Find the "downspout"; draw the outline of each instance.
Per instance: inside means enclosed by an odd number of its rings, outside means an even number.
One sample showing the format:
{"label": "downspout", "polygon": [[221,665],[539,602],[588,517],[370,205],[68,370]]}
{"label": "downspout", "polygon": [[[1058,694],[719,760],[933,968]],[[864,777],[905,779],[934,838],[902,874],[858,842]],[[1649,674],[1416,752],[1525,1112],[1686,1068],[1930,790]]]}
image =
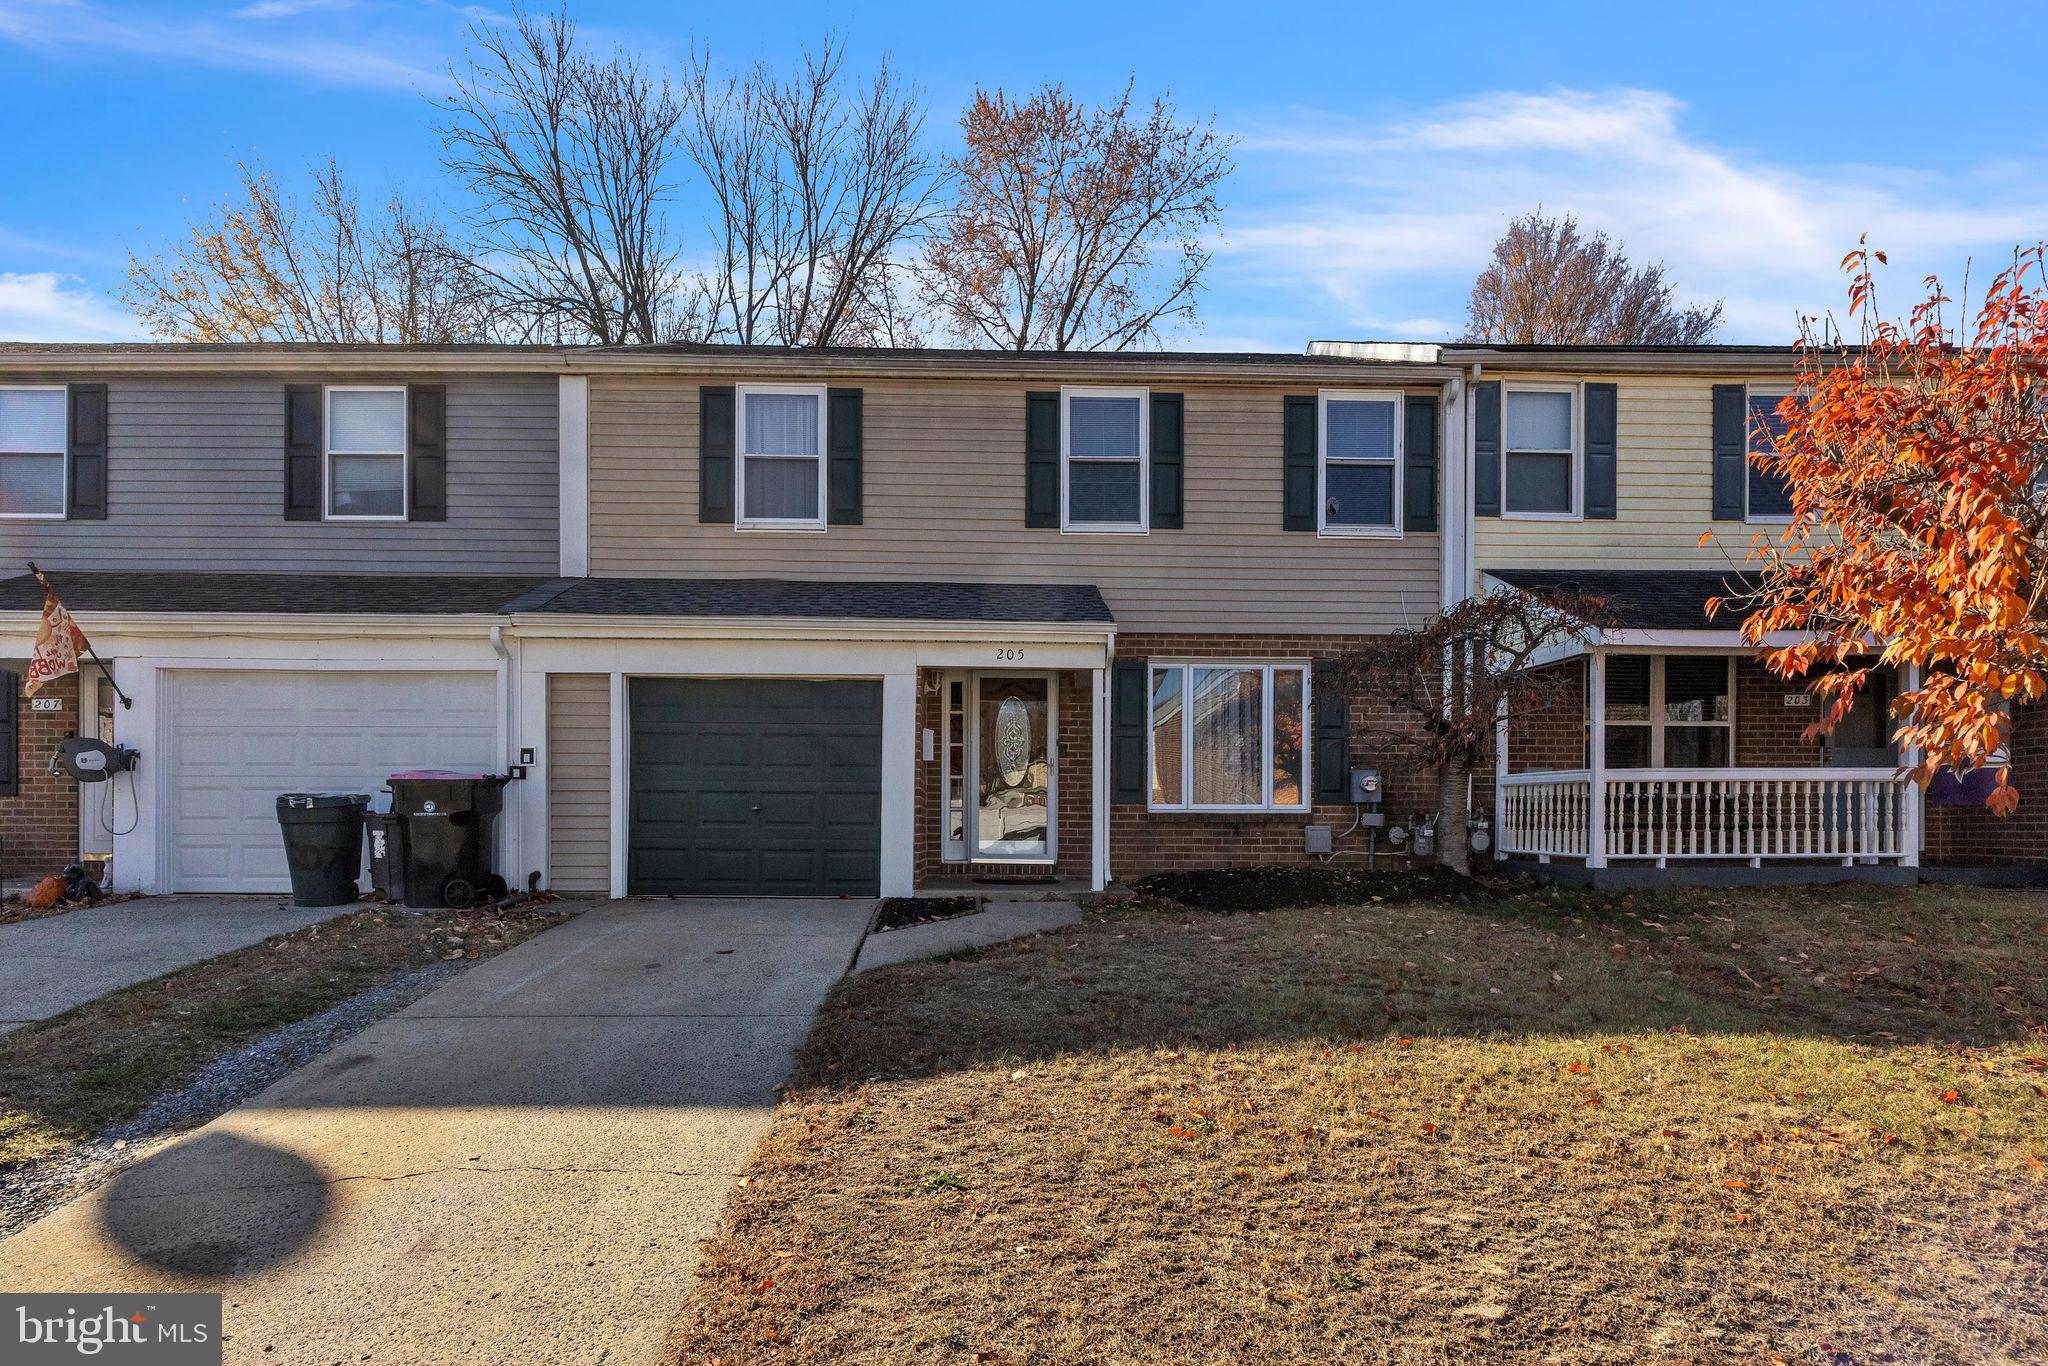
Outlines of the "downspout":
{"label": "downspout", "polygon": [[[496,671],[496,699],[501,759],[508,760],[513,753],[512,744],[516,729],[511,711],[511,657],[503,637],[503,627],[494,623],[489,630],[490,644],[498,660]],[[500,868],[512,868],[516,865],[510,857],[523,842],[515,838],[514,831],[524,818],[524,800],[515,802],[514,808],[519,814],[513,821],[500,822],[499,849],[492,852]]]}
{"label": "downspout", "polygon": [[1475,363],[1470,366],[1465,383],[1464,425],[1465,437],[1462,455],[1464,470],[1459,518],[1460,524],[1457,602],[1473,594],[1476,572],[1476,520],[1472,496],[1475,438],[1473,392],[1483,375],[1483,364]]}

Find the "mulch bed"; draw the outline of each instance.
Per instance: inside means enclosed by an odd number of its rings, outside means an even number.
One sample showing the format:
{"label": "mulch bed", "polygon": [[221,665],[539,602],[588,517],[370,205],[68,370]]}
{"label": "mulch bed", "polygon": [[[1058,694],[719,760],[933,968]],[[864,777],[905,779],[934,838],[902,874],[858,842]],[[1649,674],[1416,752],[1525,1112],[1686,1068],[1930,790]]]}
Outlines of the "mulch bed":
{"label": "mulch bed", "polygon": [[980,909],[979,898],[972,896],[921,898],[895,897],[884,899],[874,927],[876,932],[894,930],[975,913]]}
{"label": "mulch bed", "polygon": [[1423,902],[1477,905],[1497,900],[1498,892],[1438,865],[1417,869],[1379,871],[1346,866],[1286,865],[1184,871],[1151,875],[1134,880],[1129,886],[1138,896],[1168,901],[1190,909],[1220,912],[1253,912],[1312,906]]}

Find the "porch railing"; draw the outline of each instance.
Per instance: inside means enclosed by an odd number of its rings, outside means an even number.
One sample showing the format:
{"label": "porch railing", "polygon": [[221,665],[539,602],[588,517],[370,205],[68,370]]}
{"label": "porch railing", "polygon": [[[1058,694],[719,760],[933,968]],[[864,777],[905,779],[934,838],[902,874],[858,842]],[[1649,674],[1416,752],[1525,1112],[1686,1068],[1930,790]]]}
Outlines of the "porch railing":
{"label": "porch railing", "polygon": [[1890,769],[1799,768],[1719,770],[1675,769],[1610,771],[1601,775],[1598,813],[1593,810],[1593,777],[1586,771],[1512,774],[1504,778],[1499,849],[1507,855],[1664,861],[1678,859],[1892,861],[1909,860],[1917,851],[1909,780]]}

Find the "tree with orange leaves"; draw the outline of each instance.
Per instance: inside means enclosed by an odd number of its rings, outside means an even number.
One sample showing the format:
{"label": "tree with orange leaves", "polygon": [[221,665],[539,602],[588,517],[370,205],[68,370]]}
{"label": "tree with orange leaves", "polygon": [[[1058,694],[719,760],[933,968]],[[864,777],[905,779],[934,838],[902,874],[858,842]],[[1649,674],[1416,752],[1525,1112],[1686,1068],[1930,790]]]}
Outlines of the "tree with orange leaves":
{"label": "tree with orange leaves", "polygon": [[[1766,666],[1783,677],[1804,680],[1828,704],[1808,736],[1831,729],[1878,665],[1919,666],[1923,680],[1893,702],[1897,738],[1920,751],[1914,777],[1924,784],[1944,767],[1963,772],[1986,765],[2008,741],[2014,707],[2039,702],[2048,686],[2048,362],[2048,264],[2041,246],[2022,251],[1990,283],[1967,341],[1947,319],[1952,303],[1935,279],[1903,325],[1877,312],[1875,268],[1885,256],[1861,246],[1843,260],[1860,347],[1809,334],[1802,344],[1798,393],[1779,408],[1786,430],[1755,462],[1786,477],[1794,514],[1782,536],[1758,538],[1750,557],[1762,566],[1752,592],[1732,602],[1745,610],[1744,639],[1760,647],[1772,633],[1799,632],[1801,641],[1762,650]],[[2020,796],[2000,766],[1986,804],[2001,815],[2015,809]]]}

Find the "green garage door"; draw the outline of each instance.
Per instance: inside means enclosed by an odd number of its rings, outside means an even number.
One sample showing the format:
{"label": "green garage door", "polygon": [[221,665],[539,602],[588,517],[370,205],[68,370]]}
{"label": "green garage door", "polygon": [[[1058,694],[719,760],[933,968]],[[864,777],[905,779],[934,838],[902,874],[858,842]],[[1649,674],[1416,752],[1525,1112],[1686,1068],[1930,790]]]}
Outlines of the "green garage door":
{"label": "green garage door", "polygon": [[629,892],[707,895],[877,895],[879,888],[881,756],[881,684],[877,681],[642,679],[630,682],[630,769]]}

